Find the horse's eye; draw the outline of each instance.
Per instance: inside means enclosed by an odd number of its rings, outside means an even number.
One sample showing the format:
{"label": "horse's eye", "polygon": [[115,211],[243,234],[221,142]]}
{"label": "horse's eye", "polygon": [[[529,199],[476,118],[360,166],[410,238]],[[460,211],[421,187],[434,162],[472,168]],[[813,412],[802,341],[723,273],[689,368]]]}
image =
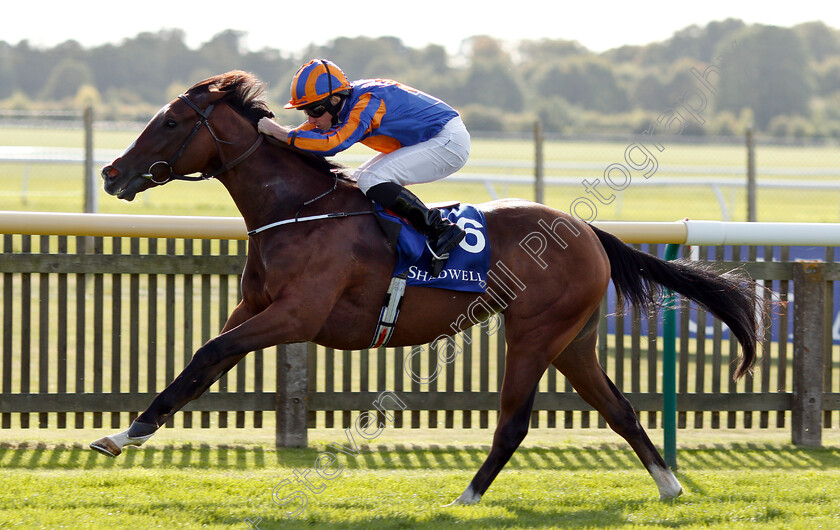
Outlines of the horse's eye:
{"label": "horse's eye", "polygon": [[167,128],[171,129],[176,127],[177,126],[177,122],[175,120],[169,119],[165,121],[164,126]]}

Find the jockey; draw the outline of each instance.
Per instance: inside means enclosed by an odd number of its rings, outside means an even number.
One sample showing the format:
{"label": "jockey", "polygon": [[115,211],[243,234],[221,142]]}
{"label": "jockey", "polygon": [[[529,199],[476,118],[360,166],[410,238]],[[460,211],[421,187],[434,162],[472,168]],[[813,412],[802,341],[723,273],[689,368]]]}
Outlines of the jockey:
{"label": "jockey", "polygon": [[259,120],[258,131],[273,136],[298,148],[322,156],[331,156],[359,142],[379,152],[360,166],[353,174],[360,188],[367,197],[406,219],[417,231],[427,236],[427,244],[433,255],[431,275],[437,276],[445,264],[448,254],[465,236],[465,232],[445,218],[438,209],[428,207],[404,186],[435,181],[450,175],[463,167],[469,155],[471,138],[457,111],[439,99],[395,81],[382,79],[349,82],[340,68],[329,60],[317,59],[301,66],[291,82],[291,98],[284,108],[303,110],[308,121],[293,129],[282,127],[267,117]]}

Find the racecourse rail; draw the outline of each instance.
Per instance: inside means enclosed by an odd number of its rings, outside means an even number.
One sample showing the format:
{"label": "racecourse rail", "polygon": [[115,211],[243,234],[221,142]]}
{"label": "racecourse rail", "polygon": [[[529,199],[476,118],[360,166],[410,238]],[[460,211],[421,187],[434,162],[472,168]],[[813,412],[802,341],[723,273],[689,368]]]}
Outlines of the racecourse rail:
{"label": "racecourse rail", "polygon": [[[22,427],[29,427],[29,414],[37,414],[39,427],[66,425],[65,414],[76,414],[75,427],[87,426],[84,414],[93,412],[93,427],[102,427],[103,414],[111,414],[111,428],[125,425],[168,381],[197,346],[175,322],[193,330],[191,315],[197,314],[206,339],[214,333],[212,319],[223,319],[237,294],[230,286],[244,264],[246,230],[242,218],[54,213],[0,212],[0,278],[4,295],[0,428],[10,428],[15,415]],[[679,307],[679,343],[668,361],[667,343],[659,347],[657,316],[610,314],[606,299],[598,353],[606,370],[652,427],[667,423],[669,414],[676,416],[678,427],[686,427],[691,413],[696,427],[729,428],[742,427],[770,427],[773,412],[776,427],[790,427],[794,443],[819,445],[823,427],[831,427],[840,406],[840,375],[833,364],[840,352],[832,339],[833,294],[840,279],[834,248],[840,246],[840,224],[744,223],[684,220],[666,223],[598,222],[594,224],[657,256],[666,243],[666,256],[705,260],[723,270],[740,268],[787,300],[795,292],[793,307],[779,305],[756,375],[738,384],[729,381],[736,349],[720,324],[686,303]],[[244,412],[254,412],[254,427],[262,426],[262,411],[275,412],[278,445],[305,445],[307,427],[350,425],[353,411],[366,411],[382,392],[395,391],[406,409],[394,412],[397,427],[406,413],[411,427],[420,428],[422,411],[429,427],[473,427],[473,412],[480,428],[491,427],[489,413],[496,410],[505,349],[501,332],[492,337],[474,327],[475,351],[464,344],[463,367],[445,367],[438,381],[426,387],[409,380],[402,369],[406,351],[396,348],[347,353],[302,344],[279,347],[276,358],[257,352],[231,371],[231,392],[226,375],[215,390],[188,406],[183,416],[186,427],[193,410],[201,413],[201,426],[210,427],[209,413],[218,411],[220,427],[228,411],[236,411],[236,426],[244,427]],[[540,384],[532,425],[592,428],[591,409],[552,371]],[[825,246],[821,261],[797,262],[788,259],[788,246]],[[412,355],[412,361],[431,371],[435,359]],[[202,246],[203,252],[174,250],[181,238],[185,247]],[[89,237],[95,240],[92,250],[78,250]],[[223,249],[221,253],[208,250],[215,239]],[[121,239],[131,241],[131,252],[123,252]],[[668,394],[678,397],[669,412]],[[680,369],[667,381],[676,360]],[[163,253],[158,253],[158,239],[165,240]],[[139,319],[147,328],[145,345]],[[760,261],[755,248],[766,249]],[[103,256],[109,245],[118,249]],[[228,254],[228,242],[237,249]]]}
{"label": "racecourse rail", "polygon": [[[247,239],[247,230],[241,217],[232,217],[98,214],[0,211],[0,230],[7,234],[164,238],[228,239]],[[650,243],[692,245],[737,245],[840,246],[840,224],[828,223],[790,223],[768,222],[759,223],[687,220],[671,222],[637,222],[595,221],[594,225],[617,236],[627,243]]]}

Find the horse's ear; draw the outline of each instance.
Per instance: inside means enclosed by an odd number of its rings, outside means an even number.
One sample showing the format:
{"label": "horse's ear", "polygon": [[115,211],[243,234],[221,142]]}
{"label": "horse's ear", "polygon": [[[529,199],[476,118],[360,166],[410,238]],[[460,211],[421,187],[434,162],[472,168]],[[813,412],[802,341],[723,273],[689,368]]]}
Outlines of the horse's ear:
{"label": "horse's ear", "polygon": [[207,99],[210,104],[214,104],[224,99],[229,96],[232,92],[225,90],[220,90],[214,87],[210,87],[207,93]]}

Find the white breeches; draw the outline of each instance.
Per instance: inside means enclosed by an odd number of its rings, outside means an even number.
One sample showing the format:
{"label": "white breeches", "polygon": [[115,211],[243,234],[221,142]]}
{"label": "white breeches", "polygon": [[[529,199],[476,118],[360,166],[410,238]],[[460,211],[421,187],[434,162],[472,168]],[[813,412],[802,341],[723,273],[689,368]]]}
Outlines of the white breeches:
{"label": "white breeches", "polygon": [[438,134],[426,141],[414,145],[402,147],[390,153],[380,153],[363,163],[354,173],[360,189],[365,193],[372,187],[380,183],[393,182],[404,186],[435,181],[455,173],[465,165],[470,151],[470,136],[460,117],[456,116],[448,122]]}

